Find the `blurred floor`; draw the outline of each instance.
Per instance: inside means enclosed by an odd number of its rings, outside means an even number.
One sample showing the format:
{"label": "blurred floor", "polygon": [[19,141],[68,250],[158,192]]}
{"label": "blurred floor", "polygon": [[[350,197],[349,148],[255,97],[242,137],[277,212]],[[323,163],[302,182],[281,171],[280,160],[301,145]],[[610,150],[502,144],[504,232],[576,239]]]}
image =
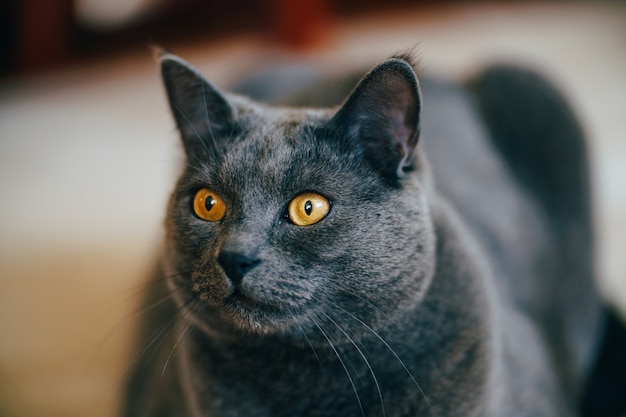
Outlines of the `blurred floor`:
{"label": "blurred floor", "polygon": [[[165,202],[181,160],[174,126],[167,108],[155,65],[146,51],[0,84],[0,355],[0,415],[16,417],[37,416],[112,416],[116,401],[116,393],[131,352],[130,339],[135,323],[131,317],[161,238],[161,223]],[[580,115],[590,139],[593,160],[602,291],[626,310],[626,132],[626,5],[600,2],[414,9],[391,15],[368,16],[336,24],[324,47],[305,54],[294,54],[245,35],[215,42],[182,44],[174,51],[202,69],[216,84],[224,86],[251,71],[277,62],[298,59],[329,73],[365,66],[416,44],[425,72],[452,79],[463,77],[491,61],[511,61],[538,68],[563,88]]]}

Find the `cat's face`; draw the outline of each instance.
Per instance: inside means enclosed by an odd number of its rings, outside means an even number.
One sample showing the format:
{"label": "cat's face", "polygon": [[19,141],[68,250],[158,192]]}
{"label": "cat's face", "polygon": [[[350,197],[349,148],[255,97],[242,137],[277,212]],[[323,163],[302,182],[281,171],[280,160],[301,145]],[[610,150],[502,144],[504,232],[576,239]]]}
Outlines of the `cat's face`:
{"label": "cat's face", "polygon": [[[398,109],[372,103],[371,95],[396,82],[410,76],[392,68],[393,74],[370,75],[339,112],[268,108],[237,97],[223,95],[180,60],[166,57],[163,61],[164,78],[187,153],[187,166],[170,200],[167,221],[167,264],[171,287],[181,308],[188,309],[198,326],[213,333],[246,333],[291,335],[297,338],[318,333],[319,324],[349,314],[373,327],[392,319],[396,311],[408,308],[418,301],[432,274],[433,240],[431,222],[418,177],[409,159],[416,141],[419,100],[417,85],[405,81],[401,88],[409,89]],[[357,100],[367,100],[366,109]]]}

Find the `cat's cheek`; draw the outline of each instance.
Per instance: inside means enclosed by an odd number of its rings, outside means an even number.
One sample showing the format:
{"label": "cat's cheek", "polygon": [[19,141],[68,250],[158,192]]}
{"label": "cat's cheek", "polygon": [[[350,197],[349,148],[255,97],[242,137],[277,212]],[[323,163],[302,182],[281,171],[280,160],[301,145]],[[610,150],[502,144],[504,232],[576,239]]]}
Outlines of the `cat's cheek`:
{"label": "cat's cheek", "polygon": [[172,222],[166,233],[168,242],[167,255],[165,261],[169,271],[169,279],[177,287],[173,290],[183,295],[183,302],[190,303],[200,306],[207,304],[217,305],[219,299],[224,297],[228,290],[224,282],[223,274],[216,265],[218,235],[219,231],[215,225],[208,225],[196,219],[178,219]]}
{"label": "cat's cheek", "polygon": [[346,246],[344,240],[349,238],[350,234],[350,225],[337,219],[333,211],[327,218],[322,220],[318,223],[310,226],[302,227],[290,224],[285,224],[282,231],[275,236],[272,242],[285,258],[291,258],[293,263],[313,267],[323,263],[327,263],[340,256]]}
{"label": "cat's cheek", "polygon": [[392,204],[397,209],[395,213],[375,212],[368,216],[365,210],[362,214],[368,227],[359,227],[357,223],[352,225],[352,239],[346,241],[342,257],[337,260],[337,270],[343,273],[339,282],[344,291],[354,295],[353,299],[344,296],[342,301],[349,304],[354,309],[376,317],[376,309],[389,315],[408,306],[419,303],[433,273],[429,260],[432,256],[432,249],[434,245],[434,236],[428,232],[429,217],[423,209],[414,207],[408,202],[397,201]]}
{"label": "cat's cheek", "polygon": [[179,252],[183,253],[192,259],[199,260],[206,256],[207,251],[211,253],[211,248],[215,248],[219,241],[220,232],[222,225],[218,222],[208,222],[197,218],[187,213],[174,220],[172,238]]}

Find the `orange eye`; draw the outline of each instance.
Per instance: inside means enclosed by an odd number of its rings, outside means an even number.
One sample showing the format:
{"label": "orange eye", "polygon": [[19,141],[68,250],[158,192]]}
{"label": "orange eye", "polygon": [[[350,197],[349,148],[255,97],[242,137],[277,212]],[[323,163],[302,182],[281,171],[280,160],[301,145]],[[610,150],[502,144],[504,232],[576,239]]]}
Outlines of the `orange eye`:
{"label": "orange eye", "polygon": [[224,217],[226,210],[226,206],[222,199],[214,192],[206,188],[201,188],[195,195],[193,205],[194,213],[200,218],[207,221],[219,221]]}
{"label": "orange eye", "polygon": [[328,199],[319,194],[311,192],[306,192],[297,196],[289,203],[288,210],[288,214],[291,221],[298,226],[308,226],[316,223],[322,220],[328,213],[330,209],[330,203]]}

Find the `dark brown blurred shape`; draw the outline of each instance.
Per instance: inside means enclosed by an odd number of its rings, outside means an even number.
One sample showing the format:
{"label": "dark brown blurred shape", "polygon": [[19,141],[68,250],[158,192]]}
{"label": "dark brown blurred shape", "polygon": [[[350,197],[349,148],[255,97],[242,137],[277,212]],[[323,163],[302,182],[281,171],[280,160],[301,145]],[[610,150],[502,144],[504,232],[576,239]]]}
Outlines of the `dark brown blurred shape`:
{"label": "dark brown blurred shape", "polygon": [[430,1],[388,0],[382,2],[371,0],[311,0],[301,1],[279,0],[232,0],[227,2],[214,0],[161,0],[156,2],[151,12],[129,25],[105,31],[95,28],[82,26],[75,16],[75,0],[0,0],[0,74],[6,74],[37,71],[78,59],[95,57],[110,52],[117,52],[134,48],[146,48],[146,44],[157,43],[166,46],[171,43],[196,39],[208,39],[240,32],[253,33],[266,37],[287,48],[299,50],[314,48],[323,44],[327,37],[333,18],[374,11],[388,10],[408,5],[435,3]]}

